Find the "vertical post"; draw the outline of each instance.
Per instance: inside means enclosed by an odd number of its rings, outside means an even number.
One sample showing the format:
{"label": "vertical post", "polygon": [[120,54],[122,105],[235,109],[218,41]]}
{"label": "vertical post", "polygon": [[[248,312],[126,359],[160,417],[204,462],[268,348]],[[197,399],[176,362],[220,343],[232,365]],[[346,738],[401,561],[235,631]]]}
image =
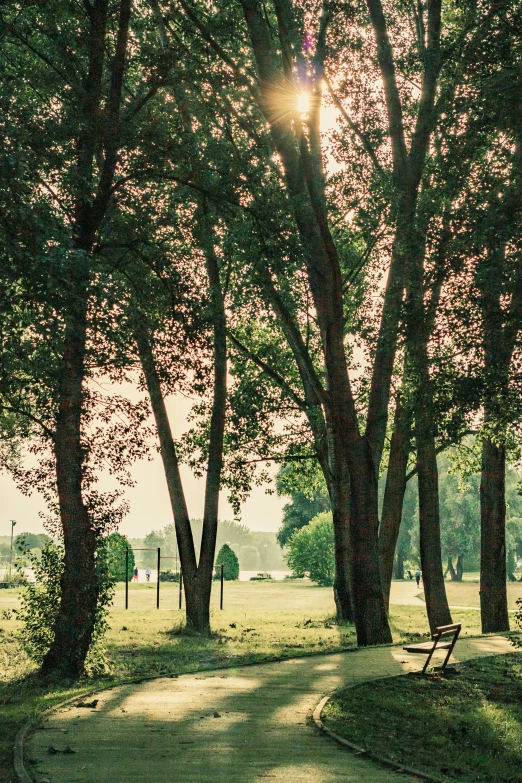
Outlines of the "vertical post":
{"label": "vertical post", "polygon": [[127,546],[126,550],[125,565],[125,609],[128,609],[128,580],[129,558],[129,549]]}
{"label": "vertical post", "polygon": [[181,611],[182,607],[182,591],[183,579],[183,575],[181,569],[180,569],[179,598],[179,608]]}
{"label": "vertical post", "polygon": [[160,573],[161,555],[161,551],[159,546],[157,549],[157,610],[160,606]]}
{"label": "vertical post", "polygon": [[223,607],[223,603],[224,585],[224,565],[222,562],[221,567],[221,576],[220,597],[220,608],[222,611]]}

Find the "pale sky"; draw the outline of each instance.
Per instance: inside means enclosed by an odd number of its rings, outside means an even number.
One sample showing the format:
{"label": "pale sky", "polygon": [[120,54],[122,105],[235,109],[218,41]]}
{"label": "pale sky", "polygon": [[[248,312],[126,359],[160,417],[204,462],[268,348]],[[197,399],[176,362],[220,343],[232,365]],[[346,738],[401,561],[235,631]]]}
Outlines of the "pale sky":
{"label": "pale sky", "polygon": [[[173,521],[161,458],[155,453],[151,462],[145,460],[135,463],[131,470],[136,485],[132,488],[125,488],[125,496],[130,504],[130,510],[118,531],[131,537],[142,537],[153,529],[160,529]],[[45,504],[36,491],[29,498],[21,494],[11,478],[4,473],[0,473],[0,535],[10,535],[12,519],[16,520],[15,534],[22,532],[45,532],[39,512],[45,510]],[[242,509],[241,522],[254,531],[277,531],[281,523],[283,506],[289,499],[266,494],[265,487],[255,487]],[[181,472],[189,511],[191,518],[201,518],[203,513],[205,479],[195,479],[187,466],[181,466]],[[181,396],[168,399],[167,405],[174,436],[179,437],[184,430],[188,429],[187,416],[192,403]],[[226,501],[226,493],[221,493],[219,515],[221,519],[233,520],[233,511]],[[101,474],[99,489],[112,489],[114,484],[108,475]]]}

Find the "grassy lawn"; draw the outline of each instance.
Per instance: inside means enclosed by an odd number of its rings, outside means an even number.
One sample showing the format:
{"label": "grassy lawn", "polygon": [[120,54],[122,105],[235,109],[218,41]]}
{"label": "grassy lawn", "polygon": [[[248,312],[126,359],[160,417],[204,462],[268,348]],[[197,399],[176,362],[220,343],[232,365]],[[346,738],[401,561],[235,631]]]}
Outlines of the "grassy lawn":
{"label": "grassy lawn", "polygon": [[[124,610],[124,585],[118,586],[110,616],[110,630],[107,637],[108,672],[105,678],[86,680],[74,685],[60,684],[42,687],[35,678],[35,667],[21,650],[17,638],[20,623],[12,612],[19,605],[19,593],[14,590],[0,590],[0,717],[2,724],[0,735],[0,780],[4,783],[14,781],[11,765],[12,747],[16,731],[29,718],[71,696],[133,678],[171,675],[206,668],[232,666],[241,663],[335,651],[356,645],[353,626],[336,626],[332,620],[334,606],[331,588],[318,588],[306,580],[278,582],[238,582],[225,584],[225,610],[219,611],[219,591],[216,586],[213,597],[212,624],[214,635],[208,640],[179,633],[184,614],[178,611],[178,584],[161,583],[161,609],[156,609],[156,584],[130,585],[128,611]],[[424,606],[392,606],[391,621],[395,641],[409,640],[428,631]],[[474,635],[480,633],[480,614],[474,610],[453,612],[455,621],[463,622],[463,633]]]}
{"label": "grassy lawn", "polygon": [[356,744],[397,762],[443,778],[461,781],[482,781],[489,783],[514,783],[522,780],[522,653],[478,660],[447,670],[447,676],[433,675],[425,677],[406,675],[365,684],[340,692],[327,704],[322,717],[327,726],[337,733]]}

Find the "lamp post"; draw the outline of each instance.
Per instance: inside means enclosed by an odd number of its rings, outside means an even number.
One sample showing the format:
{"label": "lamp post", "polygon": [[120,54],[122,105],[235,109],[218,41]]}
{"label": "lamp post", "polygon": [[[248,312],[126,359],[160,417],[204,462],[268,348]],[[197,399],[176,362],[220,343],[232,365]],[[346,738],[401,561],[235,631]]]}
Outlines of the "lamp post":
{"label": "lamp post", "polygon": [[11,533],[10,554],[10,562],[9,575],[9,579],[11,579],[12,575],[12,567],[13,545],[13,540],[14,526],[16,525],[16,521],[14,520],[10,520],[11,522]]}

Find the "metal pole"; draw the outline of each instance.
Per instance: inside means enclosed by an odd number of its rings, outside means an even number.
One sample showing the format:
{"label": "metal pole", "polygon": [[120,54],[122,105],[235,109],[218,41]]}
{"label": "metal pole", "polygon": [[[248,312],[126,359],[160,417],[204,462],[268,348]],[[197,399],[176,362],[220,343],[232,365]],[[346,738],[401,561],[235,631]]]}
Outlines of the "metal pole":
{"label": "metal pole", "polygon": [[182,593],[183,579],[183,575],[181,569],[180,570],[180,574],[179,601],[179,608],[181,611],[182,607]]}
{"label": "metal pole", "polygon": [[127,546],[126,550],[125,567],[125,609],[128,609],[128,580],[129,558],[129,549]]}
{"label": "metal pole", "polygon": [[224,585],[224,565],[222,562],[221,567],[221,579],[220,600],[220,608],[222,611],[223,607],[223,603]]}
{"label": "metal pole", "polygon": [[158,547],[157,550],[157,609],[159,609],[160,605],[160,564],[161,558],[160,547]]}
{"label": "metal pole", "polygon": [[14,526],[16,525],[16,521],[14,520],[10,520],[11,522],[11,533],[10,554],[10,558],[9,577],[10,581],[12,578],[12,566],[13,544],[13,540]]}

